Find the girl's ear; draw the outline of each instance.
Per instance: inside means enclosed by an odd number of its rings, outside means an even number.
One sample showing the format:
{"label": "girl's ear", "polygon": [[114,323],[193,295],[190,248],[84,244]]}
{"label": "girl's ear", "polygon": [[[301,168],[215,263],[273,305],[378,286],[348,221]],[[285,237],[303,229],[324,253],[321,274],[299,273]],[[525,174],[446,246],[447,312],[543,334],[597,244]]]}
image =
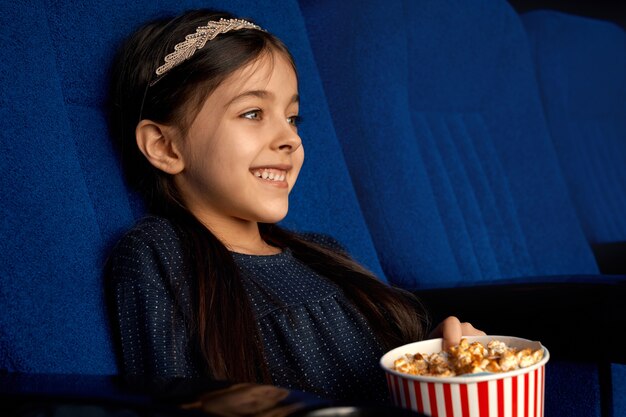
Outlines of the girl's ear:
{"label": "girl's ear", "polygon": [[155,167],[166,173],[174,175],[180,173],[184,167],[184,162],[181,154],[178,149],[178,141],[173,128],[145,119],[139,122],[136,128],[136,141],[139,148],[149,162]]}

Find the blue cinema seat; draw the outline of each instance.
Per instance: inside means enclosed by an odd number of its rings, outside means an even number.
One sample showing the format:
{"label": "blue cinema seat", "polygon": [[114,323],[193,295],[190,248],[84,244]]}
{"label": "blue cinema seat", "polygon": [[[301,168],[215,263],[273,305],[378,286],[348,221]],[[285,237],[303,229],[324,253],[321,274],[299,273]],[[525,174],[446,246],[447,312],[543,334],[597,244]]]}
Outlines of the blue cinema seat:
{"label": "blue cinema seat", "polygon": [[626,273],[626,151],[626,32],[615,23],[552,11],[539,10],[523,14],[522,18],[531,46],[547,122],[571,196],[586,235],[594,250],[600,269],[606,273]]}
{"label": "blue cinema seat", "polygon": [[495,0],[466,1],[392,1],[360,3],[356,14],[356,2],[305,1],[301,3],[335,126],[384,270],[391,281],[406,288],[418,289],[513,281],[520,277],[578,274],[597,274],[598,270],[571,203],[547,131],[525,34],[519,19],[507,3]]}
{"label": "blue cinema seat", "polygon": [[603,333],[597,326],[615,311],[600,312],[603,306],[619,304],[609,294],[615,290],[612,277],[601,276],[572,204],[544,118],[528,42],[519,17],[505,1],[487,0],[467,2],[461,0],[342,2],[300,0],[301,5],[335,125],[354,184],[385,273],[392,283],[417,291],[427,305],[440,314],[456,312],[488,331],[515,333],[540,340],[556,349],[547,387],[546,415],[600,416],[608,383],[595,364],[567,363],[564,343],[582,328]]}
{"label": "blue cinema seat", "polygon": [[304,123],[301,132],[307,151],[307,158],[292,200],[291,212],[284,224],[297,230],[329,233],[342,242],[355,257],[385,280],[358,204],[331,121],[301,15],[297,3],[265,4],[249,0],[200,2],[188,1],[93,1],[81,3],[30,1],[0,3],[0,28],[3,46],[0,61],[1,156],[0,201],[0,371],[57,374],[114,374],[118,371],[104,303],[102,270],[109,250],[122,233],[145,213],[136,195],[125,186],[107,130],[106,112],[107,72],[114,50],[124,37],[145,20],[200,7],[214,7],[254,18],[259,24],[281,37],[291,49],[298,64]]}
{"label": "blue cinema seat", "polygon": [[[521,16],[530,42],[547,123],[573,201],[587,238],[591,244],[600,268],[605,273],[626,273],[626,171],[626,32],[615,23],[576,16],[554,11],[539,10],[526,13]],[[612,364],[611,371],[613,384],[612,407],[614,416],[626,416],[626,364]]]}

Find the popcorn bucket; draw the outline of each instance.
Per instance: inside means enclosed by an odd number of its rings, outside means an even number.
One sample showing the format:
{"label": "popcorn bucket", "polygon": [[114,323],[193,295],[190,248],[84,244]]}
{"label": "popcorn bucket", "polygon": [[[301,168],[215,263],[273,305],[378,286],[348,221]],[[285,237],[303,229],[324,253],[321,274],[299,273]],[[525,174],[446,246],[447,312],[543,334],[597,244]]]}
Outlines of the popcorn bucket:
{"label": "popcorn bucket", "polygon": [[416,411],[432,417],[543,417],[545,377],[545,365],[549,359],[549,351],[539,343],[521,338],[502,336],[467,336],[468,343],[477,341],[486,346],[490,340],[499,340],[511,347],[519,349],[530,348],[534,351],[542,348],[544,353],[543,358],[538,362],[528,367],[499,373],[468,374],[450,377],[420,376],[403,373],[393,370],[394,361],[405,355],[418,353],[427,354],[442,352],[442,339],[434,339],[408,344],[391,350],[381,358],[380,365],[385,370],[389,389],[393,402],[398,406]]}

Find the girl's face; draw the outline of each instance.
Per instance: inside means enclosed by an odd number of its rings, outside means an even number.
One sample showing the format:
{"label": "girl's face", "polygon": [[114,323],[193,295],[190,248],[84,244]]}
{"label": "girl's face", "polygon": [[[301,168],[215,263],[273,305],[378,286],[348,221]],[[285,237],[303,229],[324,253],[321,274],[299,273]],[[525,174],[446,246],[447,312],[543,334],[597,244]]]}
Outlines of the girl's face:
{"label": "girl's face", "polygon": [[257,60],[238,70],[225,80],[206,100],[179,147],[185,168],[173,178],[188,208],[200,219],[212,224],[227,222],[257,222],[274,223],[284,219],[288,210],[288,196],[295,183],[304,159],[304,152],[296,125],[299,106],[297,77],[289,61],[279,53],[265,54]]}

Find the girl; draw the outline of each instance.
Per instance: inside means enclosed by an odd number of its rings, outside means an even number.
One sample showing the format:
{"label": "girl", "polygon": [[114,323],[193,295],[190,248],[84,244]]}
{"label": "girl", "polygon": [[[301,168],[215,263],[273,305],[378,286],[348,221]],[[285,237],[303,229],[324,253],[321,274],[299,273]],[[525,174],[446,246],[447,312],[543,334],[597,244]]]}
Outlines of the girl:
{"label": "girl", "polygon": [[[379,357],[390,348],[424,338],[427,322],[419,302],[411,294],[384,284],[352,260],[333,239],[322,236],[302,236],[274,225],[287,215],[289,190],[294,186],[305,155],[297,128],[299,101],[297,76],[293,58],[280,40],[251,22],[223,13],[201,10],[146,24],[127,41],[114,64],[112,84],[112,131],[119,144],[128,181],[142,193],[153,216],[145,218],[118,243],[110,258],[108,274],[121,343],[123,373],[183,377],[210,376],[217,379],[270,384],[310,392],[331,399],[387,399],[383,373],[378,368]],[[446,343],[457,343],[462,334],[483,334],[470,325],[449,317],[430,336],[444,336]]]}

